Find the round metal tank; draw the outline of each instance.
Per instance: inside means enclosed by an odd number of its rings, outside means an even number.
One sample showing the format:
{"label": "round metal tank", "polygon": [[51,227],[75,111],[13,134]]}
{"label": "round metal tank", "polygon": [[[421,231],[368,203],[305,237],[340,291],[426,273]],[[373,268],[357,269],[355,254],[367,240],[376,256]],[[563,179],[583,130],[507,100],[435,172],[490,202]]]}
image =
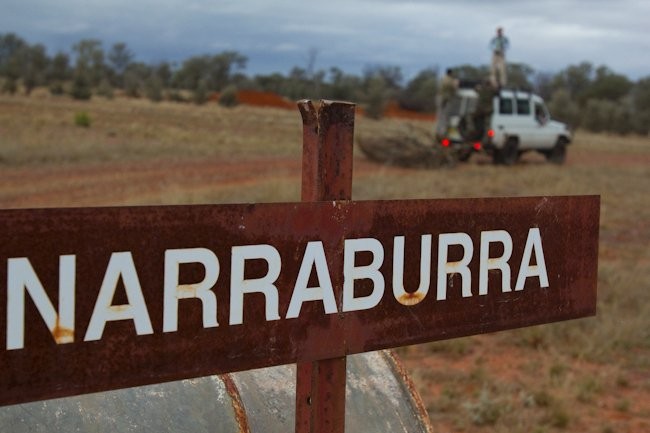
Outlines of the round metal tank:
{"label": "round metal tank", "polygon": [[[158,432],[285,433],[294,431],[295,397],[295,365],[275,367],[86,395],[10,406],[0,408],[0,430],[14,433],[31,432]],[[349,356],[347,362],[346,407],[345,432],[388,432],[431,433],[432,429],[421,401],[397,359],[388,350]]]}

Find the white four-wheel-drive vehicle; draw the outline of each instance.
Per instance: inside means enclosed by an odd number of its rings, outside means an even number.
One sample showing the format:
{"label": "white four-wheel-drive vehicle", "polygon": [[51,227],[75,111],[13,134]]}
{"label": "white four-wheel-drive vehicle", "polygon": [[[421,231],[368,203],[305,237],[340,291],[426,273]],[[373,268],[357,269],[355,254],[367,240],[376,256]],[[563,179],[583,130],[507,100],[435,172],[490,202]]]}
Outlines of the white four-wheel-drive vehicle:
{"label": "white four-wheel-drive vehicle", "polygon": [[571,132],[565,124],[552,120],[542,98],[530,92],[507,89],[502,89],[497,92],[493,92],[491,114],[485,114],[485,107],[480,107],[480,93],[474,88],[459,88],[447,107],[448,120],[446,129],[438,138],[442,146],[452,148],[463,162],[476,152],[485,152],[492,155],[494,163],[510,165],[514,164],[525,151],[535,150],[545,155],[548,161],[560,164],[565,160],[567,146],[571,141]]}

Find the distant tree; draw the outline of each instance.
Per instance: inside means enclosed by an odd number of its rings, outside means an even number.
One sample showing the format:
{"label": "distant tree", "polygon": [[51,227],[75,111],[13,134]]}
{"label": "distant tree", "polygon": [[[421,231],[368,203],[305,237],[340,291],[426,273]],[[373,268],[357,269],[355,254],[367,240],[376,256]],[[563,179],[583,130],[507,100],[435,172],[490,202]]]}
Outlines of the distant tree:
{"label": "distant tree", "polygon": [[133,62],[128,65],[124,73],[124,91],[127,96],[136,97],[140,97],[145,87],[145,83],[152,73],[152,68],[147,64],[140,62]]}
{"label": "distant tree", "polygon": [[286,77],[279,73],[274,73],[266,75],[256,75],[254,79],[255,85],[251,88],[258,90],[276,93],[280,94],[283,90],[286,81]]}
{"label": "distant tree", "polygon": [[298,67],[293,67],[289,73],[288,77],[284,82],[282,88],[279,93],[280,93],[294,100],[314,97],[311,77],[305,69]]}
{"label": "distant tree", "polygon": [[24,47],[19,51],[21,54],[21,73],[25,94],[29,95],[36,86],[44,84],[46,76],[49,60],[44,46],[40,44]]}
{"label": "distant tree", "polygon": [[128,66],[132,63],[134,56],[127,46],[125,42],[118,42],[113,45],[107,55],[109,66],[113,73],[113,84],[123,88],[124,84],[124,74]]}
{"label": "distant tree", "polygon": [[149,76],[144,83],[144,87],[145,93],[148,99],[154,102],[160,102],[163,98],[163,83],[162,79],[158,75],[154,69]]}
{"label": "distant tree", "polygon": [[650,75],[637,81],[633,88],[633,96],[634,106],[636,110],[643,111],[650,111]]}
{"label": "distant tree", "polygon": [[170,87],[173,73],[171,64],[165,61],[160,63],[153,67],[156,76],[160,79],[162,87],[166,88]]}
{"label": "distant tree", "polygon": [[178,87],[195,90],[201,85],[208,91],[217,91],[228,85],[235,71],[243,69],[247,61],[246,57],[234,51],[227,51],[225,52],[211,56],[210,55],[196,56],[187,59],[176,73],[174,77],[174,84]]}
{"label": "distant tree", "polygon": [[393,93],[391,89],[383,76],[377,75],[368,78],[365,88],[366,90],[365,98],[366,104],[366,115],[371,118],[376,119],[382,118],[387,104]]}
{"label": "distant tree", "polygon": [[24,49],[22,48],[14,53],[4,64],[2,68],[2,74],[4,77],[4,81],[2,89],[3,93],[8,93],[13,95],[17,91],[18,87],[18,81],[21,75],[21,57],[19,53]]}
{"label": "distant tree", "polygon": [[477,82],[484,81],[489,79],[490,73],[490,69],[487,65],[475,66],[467,64],[463,64],[461,65],[455,66],[452,68],[455,72],[457,78],[458,78],[462,81],[472,81]]}
{"label": "distant tree", "polygon": [[27,46],[27,44],[24,40],[13,33],[8,33],[4,34],[0,34],[0,75],[6,75],[8,67],[12,59],[18,52],[18,51]]}
{"label": "distant tree", "polygon": [[376,78],[381,78],[385,87],[389,89],[396,90],[400,88],[403,80],[403,75],[400,66],[382,65],[376,65],[374,66],[369,66],[365,68],[363,73],[365,84],[377,83]]}
{"label": "distant tree", "polygon": [[200,80],[197,84],[196,88],[193,91],[192,95],[192,99],[195,104],[200,105],[204,104],[208,99],[208,88],[207,84],[204,80]]}
{"label": "distant tree", "polygon": [[624,76],[613,72],[605,66],[599,66],[595,72],[595,76],[588,89],[585,93],[589,98],[598,99],[604,99],[612,101],[618,101],[620,100],[629,93],[633,86],[632,82]]}
{"label": "distant tree", "polygon": [[406,109],[423,112],[434,112],[436,109],[436,97],[438,89],[438,71],[434,68],[429,68],[422,71],[412,79],[400,93],[398,97],[398,101],[401,107]]}
{"label": "distant tree", "polygon": [[363,92],[360,96],[361,101],[366,103],[366,116],[377,119],[382,117],[387,104],[391,100],[395,100],[401,88],[400,86],[403,78],[400,67],[394,66],[372,66],[364,68],[364,73],[362,85]]}
{"label": "distant tree", "polygon": [[556,75],[553,84],[554,89],[564,88],[568,91],[571,98],[576,101],[582,106],[584,105],[588,97],[588,92],[592,82],[593,72],[593,67],[591,63],[587,62],[583,62],[577,65],[573,65],[569,66]]}
{"label": "distant tree", "polygon": [[327,85],[324,91],[324,96],[331,99],[338,100],[356,101],[360,98],[362,83],[361,77],[354,75],[345,73],[340,68],[332,67],[329,72],[329,79],[326,80]]}
{"label": "distant tree", "polygon": [[633,86],[629,98],[630,110],[632,113],[632,123],[631,128],[633,132],[644,135],[648,135],[650,131],[650,76],[648,76],[638,80]]}
{"label": "distant tree", "polygon": [[554,91],[553,84],[553,74],[548,72],[539,72],[534,75],[533,80],[533,90],[545,100],[547,101],[551,99]]}
{"label": "distant tree", "polygon": [[241,72],[236,72],[231,75],[230,82],[234,85],[239,89],[257,89],[257,84],[254,78],[249,78],[245,73]]}
{"label": "distant tree", "polygon": [[632,127],[634,132],[638,134],[647,135],[650,133],[650,110],[644,110],[640,111],[636,110],[634,115]]}
{"label": "distant tree", "polygon": [[533,86],[531,82],[531,78],[534,73],[534,69],[528,65],[523,63],[509,63],[507,66],[507,87],[529,91],[533,90]]}
{"label": "distant tree", "polygon": [[0,76],[4,77],[2,92],[13,94],[17,91],[18,85],[18,81],[21,75],[21,54],[28,45],[24,40],[13,33],[0,34]]}
{"label": "distant tree", "polygon": [[90,80],[90,74],[81,67],[75,69],[73,77],[72,86],[70,92],[71,96],[75,99],[82,100],[87,100],[91,98],[92,94],[92,84]]}
{"label": "distant tree", "polygon": [[47,71],[46,76],[48,82],[62,82],[68,80],[71,76],[71,72],[69,62],[69,56],[62,52],[58,52],[51,60]]}
{"label": "distant tree", "polygon": [[101,41],[94,39],[83,39],[72,47],[76,55],[76,60],[75,75],[83,73],[87,74],[87,80],[91,86],[97,86],[106,74],[106,67],[104,57],[104,53]]}

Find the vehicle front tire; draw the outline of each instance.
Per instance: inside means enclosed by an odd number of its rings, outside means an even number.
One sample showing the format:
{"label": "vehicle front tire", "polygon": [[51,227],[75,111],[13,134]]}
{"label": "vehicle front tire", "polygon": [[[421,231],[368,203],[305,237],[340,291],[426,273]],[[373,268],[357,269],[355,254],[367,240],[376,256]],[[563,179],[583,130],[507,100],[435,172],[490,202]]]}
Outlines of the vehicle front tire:
{"label": "vehicle front tire", "polygon": [[568,140],[564,137],[559,137],[555,145],[551,150],[546,153],[546,157],[549,162],[556,164],[564,164],[566,157],[566,149],[568,144]]}

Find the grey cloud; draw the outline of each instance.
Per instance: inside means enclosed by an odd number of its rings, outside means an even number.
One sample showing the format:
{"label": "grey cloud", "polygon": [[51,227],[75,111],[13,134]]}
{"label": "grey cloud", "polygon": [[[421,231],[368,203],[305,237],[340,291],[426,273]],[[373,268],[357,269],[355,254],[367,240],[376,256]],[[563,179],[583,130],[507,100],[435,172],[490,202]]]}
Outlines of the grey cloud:
{"label": "grey cloud", "polygon": [[99,3],[80,0],[1,0],[3,11],[0,20],[0,30],[15,32],[33,42],[42,42],[51,49],[67,49],[81,37],[97,37],[107,44],[125,40],[142,60],[181,60],[191,55],[223,49],[234,49],[249,56],[249,72],[276,70],[287,71],[298,62],[305,62],[310,48],[318,48],[317,67],[346,66],[357,72],[367,63],[397,64],[413,71],[434,65],[442,67],[462,63],[483,64],[489,60],[487,45],[497,25],[503,25],[511,41],[510,60],[528,63],[539,70],[555,70],[583,60],[607,64],[615,70],[637,77],[650,74],[650,63],[645,60],[650,49],[646,18],[650,15],[650,2],[627,0],[617,2],[570,0],[523,1],[519,0],[475,1],[412,0],[404,2],[388,0],[333,0],[317,3],[294,0],[157,0],[103,0]]}

